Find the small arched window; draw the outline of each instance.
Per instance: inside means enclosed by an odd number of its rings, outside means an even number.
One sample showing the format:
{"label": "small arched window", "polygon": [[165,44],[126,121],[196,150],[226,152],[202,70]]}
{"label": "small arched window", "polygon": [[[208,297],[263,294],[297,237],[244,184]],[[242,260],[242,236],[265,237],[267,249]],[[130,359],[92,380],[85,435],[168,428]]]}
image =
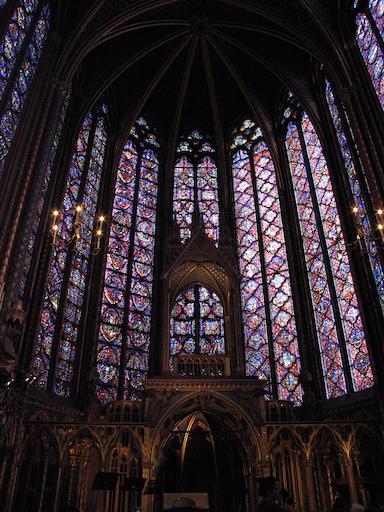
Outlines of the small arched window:
{"label": "small arched window", "polygon": [[[6,28],[1,38],[0,49],[0,178],[4,170],[8,154],[26,103],[27,97],[41,56],[45,45],[50,25],[50,8],[48,2],[36,0],[19,0],[10,14]],[[2,10],[0,15],[2,19]]]}
{"label": "small arched window", "polygon": [[177,296],[172,307],[170,321],[170,356],[185,354],[206,354],[210,355],[219,354],[225,354],[224,311],[222,303],[219,297],[213,290],[201,285],[194,285],[186,289]]}
{"label": "small arched window", "polygon": [[356,12],[356,18],[357,30],[356,37],[360,52],[370,76],[372,84],[375,90],[382,107],[384,110],[384,39],[384,6],[382,0],[369,0],[369,2],[355,0],[354,5]]}
{"label": "small arched window", "polygon": [[151,326],[153,275],[155,252],[156,219],[159,165],[158,154],[159,143],[144,118],[139,118],[132,129],[121,155],[116,178],[105,271],[97,353],[97,397],[103,403],[120,399],[139,399],[143,388],[143,381],[147,376]]}
{"label": "small arched window", "polygon": [[219,201],[217,168],[214,160],[215,152],[209,141],[199,131],[193,131],[189,136],[181,140],[177,149],[177,158],[174,171],[174,186],[173,209],[175,219],[180,229],[180,236],[183,243],[191,237],[193,217],[193,213],[200,213],[207,235],[217,243],[219,239]]}

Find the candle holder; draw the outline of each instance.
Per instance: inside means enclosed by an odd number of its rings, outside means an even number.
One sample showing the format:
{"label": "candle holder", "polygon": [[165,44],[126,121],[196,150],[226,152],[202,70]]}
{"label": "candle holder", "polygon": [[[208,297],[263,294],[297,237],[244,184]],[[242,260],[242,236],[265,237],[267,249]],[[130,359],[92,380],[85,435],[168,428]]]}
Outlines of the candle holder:
{"label": "candle holder", "polygon": [[52,214],[52,223],[50,229],[52,236],[52,246],[56,246],[57,237],[58,233],[59,223],[60,212],[59,211],[55,209]]}
{"label": "candle holder", "polygon": [[[83,216],[84,208],[81,204],[75,206],[73,222],[73,233],[68,239],[64,240],[65,239],[60,240],[61,231],[60,228],[60,224],[63,220],[63,216],[58,209],[53,210],[52,215],[52,221],[50,226],[50,230],[52,238],[51,244],[55,249],[60,242],[66,246],[72,246],[74,251],[77,252],[78,242],[83,239],[81,231],[83,220]],[[97,220],[96,227],[93,233],[93,242],[94,248],[91,252],[91,255],[96,255],[100,253],[101,249],[101,241],[103,237],[103,230],[102,228],[105,221],[105,215],[100,215]]]}
{"label": "candle holder", "polygon": [[101,241],[103,237],[103,232],[102,228],[105,221],[105,217],[101,214],[98,218],[98,220],[95,232],[95,240],[96,240],[95,244],[95,248],[93,252],[92,253],[93,255],[97,255],[100,253],[101,249]]}
{"label": "candle holder", "polygon": [[352,212],[357,233],[355,241],[349,245],[357,246],[361,253],[367,253],[367,245],[370,242],[376,242],[379,247],[383,249],[384,233],[384,210],[380,208],[375,211],[377,224],[373,229],[369,221],[368,212],[364,209],[359,208],[356,205],[352,207]]}

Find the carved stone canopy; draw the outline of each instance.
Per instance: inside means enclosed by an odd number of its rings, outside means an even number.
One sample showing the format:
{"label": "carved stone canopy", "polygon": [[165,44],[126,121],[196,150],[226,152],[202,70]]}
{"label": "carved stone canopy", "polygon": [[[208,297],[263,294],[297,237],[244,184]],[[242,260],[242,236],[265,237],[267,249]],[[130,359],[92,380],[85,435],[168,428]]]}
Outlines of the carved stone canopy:
{"label": "carved stone canopy", "polygon": [[180,290],[192,284],[199,283],[207,286],[215,291],[224,299],[228,294],[231,288],[237,284],[239,277],[236,271],[229,262],[228,258],[215,244],[207,235],[201,226],[186,244],[180,247],[180,251],[162,275],[162,279],[168,282],[168,290],[170,290],[173,299]]}

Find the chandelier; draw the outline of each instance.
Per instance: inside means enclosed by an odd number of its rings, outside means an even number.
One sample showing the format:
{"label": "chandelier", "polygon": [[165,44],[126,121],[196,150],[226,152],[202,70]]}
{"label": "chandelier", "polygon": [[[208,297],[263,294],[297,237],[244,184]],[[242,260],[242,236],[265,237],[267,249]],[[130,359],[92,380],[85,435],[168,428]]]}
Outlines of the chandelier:
{"label": "chandelier", "polygon": [[366,253],[367,249],[363,241],[364,239],[368,245],[374,241],[381,247],[383,246],[384,236],[384,210],[380,208],[376,210],[375,214],[377,223],[375,227],[372,227],[369,219],[369,215],[367,211],[355,205],[352,208],[352,212],[357,233],[356,238],[352,245],[357,245],[361,253]]}
{"label": "chandelier", "polygon": [[[64,219],[63,220],[63,215],[58,209],[54,209],[52,213],[52,222],[50,226],[50,230],[52,237],[52,247],[56,248],[60,245],[71,246],[74,252],[78,252],[79,242],[83,241],[86,242],[86,241],[82,234],[82,227],[84,219],[84,207],[81,203],[75,206],[72,234],[68,237],[63,237],[60,228]],[[93,240],[91,254],[94,255],[99,255],[101,248],[101,241],[103,237],[103,225],[106,219],[103,214],[98,215],[95,229],[93,230],[92,239]]]}

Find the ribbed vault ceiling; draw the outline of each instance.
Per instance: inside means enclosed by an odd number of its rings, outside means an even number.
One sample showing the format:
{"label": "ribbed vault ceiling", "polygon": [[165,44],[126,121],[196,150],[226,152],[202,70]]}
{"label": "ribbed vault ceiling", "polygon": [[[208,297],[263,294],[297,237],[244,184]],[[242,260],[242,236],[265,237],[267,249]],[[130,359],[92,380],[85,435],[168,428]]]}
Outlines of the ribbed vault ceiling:
{"label": "ribbed vault ceiling", "polygon": [[157,126],[162,137],[167,141],[196,127],[218,136],[221,130],[225,137],[238,118],[244,115],[257,117],[266,131],[271,131],[282,94],[290,87],[311,109],[311,59],[326,64],[334,60],[334,20],[337,1],[315,0],[199,0],[157,1],[110,0],[87,3],[72,2],[66,5],[68,25],[65,29],[67,41],[58,70],[65,80],[73,76],[77,92],[82,98],[84,110],[104,94],[122,126],[128,125],[136,115],[142,114]]}

